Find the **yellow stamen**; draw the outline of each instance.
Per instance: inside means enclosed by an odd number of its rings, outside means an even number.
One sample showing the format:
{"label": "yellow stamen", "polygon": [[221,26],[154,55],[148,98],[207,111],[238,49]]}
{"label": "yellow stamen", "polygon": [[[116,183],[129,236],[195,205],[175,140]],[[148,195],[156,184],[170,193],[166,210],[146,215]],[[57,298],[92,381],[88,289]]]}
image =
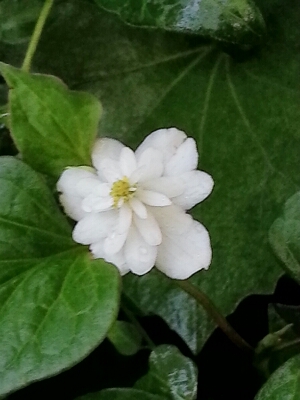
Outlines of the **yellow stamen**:
{"label": "yellow stamen", "polygon": [[110,193],[111,197],[112,197],[114,202],[113,206],[116,208],[118,205],[120,200],[123,199],[124,202],[128,202],[133,195],[136,189],[136,187],[131,187],[127,177],[126,176],[122,177],[124,178],[113,183]]}

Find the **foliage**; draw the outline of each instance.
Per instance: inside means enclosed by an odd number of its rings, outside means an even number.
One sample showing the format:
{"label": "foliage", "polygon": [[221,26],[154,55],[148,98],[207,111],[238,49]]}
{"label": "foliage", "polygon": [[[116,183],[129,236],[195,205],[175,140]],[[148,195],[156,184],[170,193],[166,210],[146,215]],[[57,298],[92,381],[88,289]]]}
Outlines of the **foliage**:
{"label": "foliage", "polygon": [[277,370],[273,374],[266,383],[255,398],[255,400],[288,400],[297,399],[300,394],[300,376],[299,372],[300,362],[300,355],[295,357],[289,360]]}
{"label": "foliage", "polygon": [[[203,222],[210,233],[213,251],[213,261],[209,269],[195,274],[191,280],[197,289],[205,292],[223,315],[233,313],[239,303],[251,294],[271,294],[283,270],[300,284],[299,256],[300,230],[299,124],[300,120],[298,79],[299,63],[299,3],[294,0],[237,0],[169,1],[139,0],[133,1],[79,0],[55,1],[32,61],[32,73],[20,69],[32,31],[43,5],[41,0],[31,1],[28,7],[19,0],[0,0],[0,67],[4,82],[0,83],[1,121],[0,133],[7,127],[19,153],[18,157],[6,157],[1,139],[0,184],[0,395],[5,395],[31,383],[59,373],[80,361],[107,338],[124,357],[134,357],[151,347],[148,373],[137,376],[135,387],[125,388],[108,387],[102,382],[98,393],[85,395],[81,399],[195,399],[197,390],[196,354],[203,353],[216,326],[208,313],[174,282],[155,270],[141,277],[130,274],[121,279],[116,268],[102,260],[93,260],[87,247],[76,245],[72,238],[72,224],[59,208],[54,185],[65,168],[91,164],[91,149],[97,135],[115,138],[135,149],[149,133],[161,127],[177,126],[196,140],[200,156],[199,167],[213,176],[215,184],[213,193],[205,202],[191,210],[192,217]],[[299,376],[299,301],[283,304],[273,298],[274,321],[279,316],[281,325],[267,332],[270,336],[253,340],[260,369],[267,377],[272,370],[269,361],[287,347],[293,350],[276,360],[276,369],[257,395],[256,400],[298,398]],[[157,315],[184,341],[179,350],[164,338],[151,343],[151,329],[141,327],[145,317]],[[293,324],[293,338],[282,335],[287,324]],[[119,310],[121,291],[129,313]]]}
{"label": "foliage", "polygon": [[161,28],[170,31],[187,33],[200,35],[215,39],[246,45],[256,43],[260,38],[264,32],[264,20],[259,10],[251,0],[238,0],[214,1],[210,0],[198,1],[185,0],[176,2],[168,0],[163,0],[159,2],[152,0],[129,0],[125,1],[119,0],[94,0],[99,6],[120,16],[124,21],[137,26]]}

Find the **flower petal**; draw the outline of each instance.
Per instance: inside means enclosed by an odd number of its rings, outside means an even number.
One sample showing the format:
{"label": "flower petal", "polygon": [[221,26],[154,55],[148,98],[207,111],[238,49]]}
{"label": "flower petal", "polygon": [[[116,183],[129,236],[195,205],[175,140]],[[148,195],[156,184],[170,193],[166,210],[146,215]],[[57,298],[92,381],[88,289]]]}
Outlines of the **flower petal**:
{"label": "flower petal", "polygon": [[173,203],[178,205],[186,210],[191,208],[198,203],[204,200],[211,193],[214,183],[212,177],[208,174],[202,171],[195,170],[197,171],[191,171],[180,175],[179,178],[184,184],[185,188],[183,193],[179,196],[172,198]]}
{"label": "flower petal", "polygon": [[113,199],[109,196],[100,197],[93,194],[91,194],[82,200],[82,209],[87,212],[99,212],[109,210],[113,205]]}
{"label": "flower petal", "polygon": [[105,259],[106,261],[111,263],[116,266],[119,270],[119,271],[122,276],[128,273],[130,270],[126,261],[124,254],[124,250],[122,248],[118,253],[111,255],[111,254],[106,256]]}
{"label": "flower petal", "polygon": [[180,234],[187,231],[192,225],[193,221],[192,217],[185,212],[182,208],[175,205],[169,205],[171,206],[160,208],[162,207],[148,207],[148,208],[155,218],[159,223],[163,236],[163,238],[165,234]]}
{"label": "flower petal", "polygon": [[103,258],[108,262],[114,264],[119,270],[121,275],[124,275],[129,272],[129,269],[126,263],[126,262],[123,249],[121,249],[118,253],[114,254],[105,254],[104,249],[104,241],[103,239],[98,242],[93,244],[90,246],[90,250],[95,258]]}
{"label": "flower petal", "polygon": [[182,234],[170,234],[164,235],[162,244],[158,247],[158,253],[156,263],[156,267],[172,279],[186,279],[201,269],[207,269],[211,262],[212,253],[211,248],[209,235],[205,227],[196,221],[193,221],[192,227]]}
{"label": "flower petal", "polygon": [[147,148],[151,147],[161,151],[163,155],[163,162],[167,163],[187,136],[184,132],[179,130],[176,128],[170,128],[166,129],[160,129],[153,132],[148,136],[145,139],[137,149],[135,153],[138,159],[143,151],[144,152]]}
{"label": "flower petal", "polygon": [[92,193],[97,194],[100,196],[105,196],[109,195],[110,190],[110,186],[106,183],[101,183],[100,179],[97,177],[93,178],[90,178],[82,179],[78,182],[76,186],[76,190],[79,195],[83,197],[85,197]]}
{"label": "flower petal", "polygon": [[128,232],[116,233],[118,232],[114,231],[105,239],[104,244],[104,251],[107,256],[115,254],[119,252],[122,248],[126,240]]}
{"label": "flower petal", "polygon": [[155,179],[153,179],[143,183],[143,187],[144,189],[153,191],[161,193],[165,195],[169,198],[177,197],[183,193],[185,187],[184,182],[177,177],[166,177],[165,176]]}
{"label": "flower petal", "polygon": [[119,219],[117,228],[117,232],[120,233],[124,232],[128,233],[129,228],[132,222],[132,211],[130,207],[126,204],[122,206],[119,211]]}
{"label": "flower petal", "polygon": [[136,227],[143,238],[148,244],[152,246],[159,245],[162,241],[162,234],[159,226],[158,223],[154,217],[149,211],[146,219],[141,219],[134,215],[133,219]]}
{"label": "flower petal", "polygon": [[105,158],[100,164],[100,168],[98,171],[99,177],[104,179],[105,180],[110,183],[112,183],[122,178],[122,173],[118,162],[113,160],[109,158]]}
{"label": "flower petal", "polygon": [[118,214],[116,210],[113,210],[95,214],[90,214],[79,221],[76,225],[73,231],[73,239],[78,243],[86,245],[96,242],[103,238],[108,236],[109,233],[117,223]]}
{"label": "flower petal", "polygon": [[73,220],[78,221],[88,215],[88,213],[83,210],[82,207],[82,197],[73,195],[65,194],[61,194],[59,197],[60,202],[62,205],[66,214],[73,219]]}
{"label": "flower petal", "polygon": [[101,238],[100,240],[96,242],[91,244],[89,248],[93,255],[95,259],[100,258],[105,258],[104,245],[104,238]]}
{"label": "flower petal", "polygon": [[153,206],[157,206],[162,207],[167,206],[172,204],[172,203],[168,197],[163,194],[156,192],[147,190],[139,189],[136,192],[136,196],[139,200],[148,205]]}
{"label": "flower petal", "polygon": [[82,181],[84,181],[87,179],[97,179],[97,175],[95,170],[91,168],[79,167],[71,167],[64,170],[57,183],[57,190],[65,194],[74,196],[75,195],[79,195],[76,190],[77,185]]}
{"label": "flower petal", "polygon": [[136,215],[140,218],[144,219],[147,218],[147,210],[144,204],[139,200],[135,197],[134,197],[129,200],[129,204],[132,209]]}
{"label": "flower petal", "polygon": [[193,170],[197,168],[198,160],[198,154],[195,140],[192,138],[187,138],[178,148],[175,153],[170,159],[165,166],[165,174],[169,176],[173,176],[178,175],[185,172]]}
{"label": "flower petal", "polygon": [[146,149],[140,155],[138,159],[138,163],[139,175],[138,181],[143,182],[151,179],[158,178],[162,175],[163,171],[164,171],[163,156],[162,152],[151,147]]}
{"label": "flower petal", "polygon": [[136,158],[134,153],[131,149],[127,147],[123,147],[121,151],[120,158],[120,165],[121,171],[123,175],[128,177],[137,169],[137,165]]}
{"label": "flower petal", "polygon": [[126,240],[128,233],[132,220],[132,211],[128,205],[123,205],[119,210],[119,220],[116,229],[112,230],[111,234],[105,239],[104,244],[104,250],[106,254],[116,254],[123,246]]}
{"label": "flower petal", "polygon": [[157,254],[157,246],[151,246],[147,243],[144,240],[137,230],[137,229],[132,226],[130,229],[124,248],[124,252],[126,263],[131,271],[137,275],[141,275],[146,273],[150,271],[154,266]]}
{"label": "flower petal", "polygon": [[102,138],[97,140],[96,141],[93,148],[92,155],[92,162],[95,167],[97,170],[101,170],[101,164],[103,160],[107,158],[111,159],[118,162],[122,148],[125,147],[122,143],[114,139],[106,138]]}
{"label": "flower petal", "polygon": [[105,197],[109,195],[111,191],[111,186],[107,183],[101,183],[97,185],[96,185],[93,191],[94,194],[101,197]]}

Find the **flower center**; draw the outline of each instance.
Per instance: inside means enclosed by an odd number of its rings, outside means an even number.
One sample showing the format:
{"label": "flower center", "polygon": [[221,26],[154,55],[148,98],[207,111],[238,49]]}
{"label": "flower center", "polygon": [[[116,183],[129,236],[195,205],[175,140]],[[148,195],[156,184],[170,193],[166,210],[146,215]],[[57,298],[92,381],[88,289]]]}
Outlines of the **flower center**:
{"label": "flower center", "polygon": [[[134,186],[130,186],[129,180],[125,175],[122,179],[115,182],[114,182],[111,188],[110,194],[113,199],[114,203],[113,205],[115,208],[124,203],[124,202],[128,202],[133,196],[135,191],[136,191],[136,187]],[[121,200],[121,204],[120,203]]]}

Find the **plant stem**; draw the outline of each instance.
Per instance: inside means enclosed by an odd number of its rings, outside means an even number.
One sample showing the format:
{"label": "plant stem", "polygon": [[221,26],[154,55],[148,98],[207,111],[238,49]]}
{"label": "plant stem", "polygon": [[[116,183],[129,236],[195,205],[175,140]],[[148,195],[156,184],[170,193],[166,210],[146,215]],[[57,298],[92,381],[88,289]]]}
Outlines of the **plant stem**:
{"label": "plant stem", "polygon": [[177,285],[191,296],[201,305],[216,324],[235,345],[249,354],[253,354],[254,350],[234,329],[207,296],[195,286],[187,280],[176,280]]}
{"label": "plant stem", "polygon": [[136,317],[134,315],[127,307],[122,304],[121,308],[128,318],[130,322],[134,325],[144,339],[148,346],[151,350],[154,350],[156,346],[147,333],[138,321]]}
{"label": "plant stem", "polygon": [[31,63],[39,41],[44,25],[54,2],[54,0],[45,0],[45,2],[41,10],[39,17],[37,21],[32,35],[30,41],[21,69],[24,71],[28,72],[30,69]]}

